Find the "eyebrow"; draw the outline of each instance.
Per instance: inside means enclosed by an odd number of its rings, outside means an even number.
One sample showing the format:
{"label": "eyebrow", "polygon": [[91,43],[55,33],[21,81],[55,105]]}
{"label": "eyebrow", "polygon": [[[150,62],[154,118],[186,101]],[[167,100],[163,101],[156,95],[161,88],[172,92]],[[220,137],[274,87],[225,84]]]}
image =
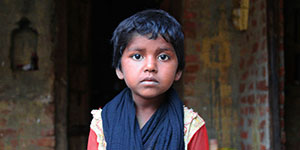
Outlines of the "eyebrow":
{"label": "eyebrow", "polygon": [[164,48],[159,48],[158,50],[163,52],[164,51],[176,51],[171,48],[166,48],[162,47]]}
{"label": "eyebrow", "polygon": [[146,49],[135,47],[131,48],[129,48],[128,51],[144,51]]}
{"label": "eyebrow", "polygon": [[[172,48],[168,47],[159,47],[159,48],[155,50],[159,52],[170,51],[176,51]],[[128,51],[145,51],[145,49],[144,48],[134,47],[133,48],[129,48]]]}

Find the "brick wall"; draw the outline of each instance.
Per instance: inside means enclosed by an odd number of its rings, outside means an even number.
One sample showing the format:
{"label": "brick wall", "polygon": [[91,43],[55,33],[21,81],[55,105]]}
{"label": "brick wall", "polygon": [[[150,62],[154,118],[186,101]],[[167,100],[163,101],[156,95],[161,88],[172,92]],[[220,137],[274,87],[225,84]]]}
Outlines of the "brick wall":
{"label": "brick wall", "polygon": [[[53,6],[53,1],[42,1],[33,0],[29,1],[0,1],[0,88],[0,150],[15,150],[19,149],[26,150],[49,150],[54,149],[55,144],[54,131],[54,119],[53,88],[53,84],[54,78],[51,58],[51,54],[54,47],[53,34]],[[15,56],[22,56],[30,61],[30,57],[24,57],[32,54],[31,48],[36,49],[38,60],[38,70],[30,71],[12,70],[12,62],[18,60],[12,59]],[[26,29],[22,29],[18,23],[22,17],[26,17],[30,21],[29,28],[33,29],[37,34],[37,41],[36,45],[28,40],[30,35],[25,33],[33,32]],[[14,36],[13,31],[20,31],[20,36]]]}
{"label": "brick wall", "polygon": [[240,52],[240,59],[239,68],[241,73],[239,87],[240,97],[239,95],[240,107],[240,121],[239,125],[241,128],[240,134],[241,138],[241,149],[247,150],[252,149],[270,149],[270,111],[268,99],[269,95],[268,90],[269,81],[268,76],[268,61],[267,38],[266,1],[262,0],[252,1],[250,1],[250,6],[249,29],[245,32],[245,37],[240,44],[242,49]]}
{"label": "brick wall", "polygon": [[267,39],[267,29],[266,0],[250,0],[249,18],[248,29],[245,31],[239,31],[234,28],[232,22],[232,11],[236,6],[237,1],[224,1],[214,0],[210,1],[190,0],[184,0],[183,13],[182,19],[186,38],[185,44],[186,56],[186,70],[183,77],[184,92],[184,100],[185,104],[193,108],[205,119],[210,139],[217,139],[219,148],[230,148],[246,150],[253,149],[270,149],[270,109],[268,100],[269,96],[268,60]]}
{"label": "brick wall", "polygon": [[220,148],[239,148],[239,135],[238,128],[233,128],[238,125],[239,119],[239,103],[237,95],[238,85],[237,80],[239,73],[237,72],[238,68],[238,61],[240,48],[236,45],[242,35],[241,33],[233,28],[231,20],[233,5],[231,1],[219,1],[215,0],[211,1],[189,0],[184,0],[183,19],[183,23],[185,35],[186,65],[186,69],[183,77],[184,91],[184,103],[192,108],[199,113],[205,119],[210,139],[216,139]]}

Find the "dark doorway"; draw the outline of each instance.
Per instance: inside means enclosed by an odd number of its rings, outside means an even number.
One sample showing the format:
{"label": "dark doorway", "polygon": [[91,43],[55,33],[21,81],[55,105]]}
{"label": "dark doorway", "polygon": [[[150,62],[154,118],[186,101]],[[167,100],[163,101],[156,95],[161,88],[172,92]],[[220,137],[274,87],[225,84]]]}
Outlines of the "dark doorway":
{"label": "dark doorway", "polygon": [[103,106],[110,100],[121,90],[125,87],[124,83],[116,77],[114,68],[112,66],[112,46],[110,42],[110,39],[114,30],[121,21],[135,13],[144,9],[151,8],[160,8],[160,0],[148,0],[144,1],[134,0],[125,1],[121,0],[103,1],[92,0],[92,23],[91,38],[92,36],[91,61],[92,59],[91,68],[91,92],[91,108],[96,109]]}
{"label": "dark doorway", "polygon": [[132,0],[127,1],[119,0],[106,1],[88,0],[75,0],[68,4],[68,41],[68,76],[69,80],[68,101],[68,149],[73,150],[86,150],[89,131],[89,127],[92,116],[90,113],[92,109],[97,109],[104,106],[109,101],[121,90],[125,87],[125,84],[116,77],[114,68],[112,66],[112,46],[110,42],[113,31],[122,20],[141,10],[149,8],[160,8],[161,0],[148,0],[144,1]]}
{"label": "dark doorway", "polygon": [[300,78],[300,0],[286,0],[284,4],[285,32],[285,68],[286,72],[285,85],[285,97],[286,95],[285,104],[285,116],[284,121],[285,119],[286,141],[286,150],[300,150],[299,144],[300,138]]}
{"label": "dark doorway", "polygon": [[163,9],[167,11],[172,15],[179,20],[179,18],[181,11],[181,0],[175,0],[171,1],[167,0],[126,0],[128,1],[120,0],[102,1],[92,0],[91,15],[91,66],[90,70],[91,76],[91,109],[97,109],[100,107],[102,107],[126,86],[123,81],[120,81],[115,74],[115,70],[112,66],[112,55],[113,49],[110,40],[112,36],[114,30],[121,21],[139,11],[146,9]]}

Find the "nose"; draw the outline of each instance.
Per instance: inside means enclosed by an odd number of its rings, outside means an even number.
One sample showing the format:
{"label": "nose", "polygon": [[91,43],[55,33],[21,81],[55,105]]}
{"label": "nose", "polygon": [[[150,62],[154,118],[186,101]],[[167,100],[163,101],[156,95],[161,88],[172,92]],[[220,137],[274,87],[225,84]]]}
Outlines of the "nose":
{"label": "nose", "polygon": [[153,73],[157,72],[157,63],[155,58],[154,57],[150,57],[146,59],[146,62],[144,71],[147,72],[155,72]]}

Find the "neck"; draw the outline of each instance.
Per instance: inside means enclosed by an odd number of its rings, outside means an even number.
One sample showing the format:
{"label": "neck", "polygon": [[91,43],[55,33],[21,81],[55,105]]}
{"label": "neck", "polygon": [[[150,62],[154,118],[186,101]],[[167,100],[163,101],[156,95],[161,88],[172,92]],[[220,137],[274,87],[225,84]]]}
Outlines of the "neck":
{"label": "neck", "polygon": [[135,103],[136,111],[136,115],[140,128],[142,128],[151,117],[156,111],[160,106],[164,99],[164,96],[159,96],[158,98],[152,99],[144,99],[135,97],[133,98]]}

